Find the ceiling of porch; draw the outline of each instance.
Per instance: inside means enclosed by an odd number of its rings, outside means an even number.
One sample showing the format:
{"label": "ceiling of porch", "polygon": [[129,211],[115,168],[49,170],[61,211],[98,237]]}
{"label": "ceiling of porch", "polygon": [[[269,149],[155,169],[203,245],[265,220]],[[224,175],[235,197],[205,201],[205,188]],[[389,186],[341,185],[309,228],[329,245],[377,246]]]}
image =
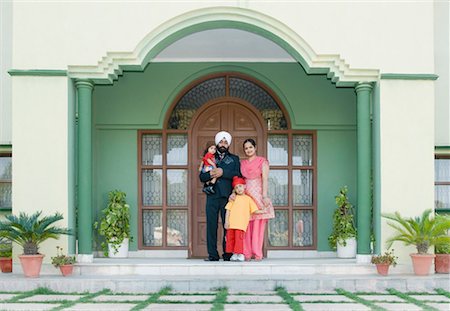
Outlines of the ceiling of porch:
{"label": "ceiling of porch", "polygon": [[253,33],[236,29],[214,29],[199,32],[186,36],[170,45],[155,57],[151,62],[236,62],[297,62],[285,50],[273,42],[263,37]]}

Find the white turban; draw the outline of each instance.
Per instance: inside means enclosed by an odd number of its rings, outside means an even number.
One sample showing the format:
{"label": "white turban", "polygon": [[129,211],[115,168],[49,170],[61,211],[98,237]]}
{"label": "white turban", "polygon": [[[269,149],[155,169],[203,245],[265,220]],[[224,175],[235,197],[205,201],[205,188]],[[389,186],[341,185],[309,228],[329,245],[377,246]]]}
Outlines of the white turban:
{"label": "white turban", "polygon": [[231,145],[232,138],[231,134],[225,131],[220,131],[222,132],[218,132],[215,136],[215,144],[218,145],[222,139],[225,139],[227,141],[228,145]]}

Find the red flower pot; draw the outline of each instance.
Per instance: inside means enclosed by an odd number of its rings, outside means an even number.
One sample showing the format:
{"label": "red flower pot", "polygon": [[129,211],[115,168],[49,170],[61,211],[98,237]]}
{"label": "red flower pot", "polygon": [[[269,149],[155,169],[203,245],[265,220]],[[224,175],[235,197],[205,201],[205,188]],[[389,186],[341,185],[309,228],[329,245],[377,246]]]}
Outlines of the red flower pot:
{"label": "red flower pot", "polygon": [[44,255],[40,254],[36,254],[38,255],[20,255],[19,257],[24,274],[27,277],[33,277],[31,278],[39,277],[40,272]]}
{"label": "red flower pot", "polygon": [[73,272],[73,265],[63,265],[59,267],[61,272],[63,276],[67,276],[72,274]]}
{"label": "red flower pot", "polygon": [[436,254],[435,263],[435,269],[436,273],[443,273],[447,274],[450,273],[450,254]]}
{"label": "red flower pot", "polygon": [[376,266],[378,274],[385,276],[388,275],[388,271],[389,271],[390,264],[376,264]]}
{"label": "red flower pot", "polygon": [[11,273],[12,271],[12,258],[6,257],[0,257],[0,268],[3,273]]}
{"label": "red flower pot", "polygon": [[410,254],[413,264],[413,268],[416,275],[422,275],[420,276],[428,275],[435,256],[434,254]]}

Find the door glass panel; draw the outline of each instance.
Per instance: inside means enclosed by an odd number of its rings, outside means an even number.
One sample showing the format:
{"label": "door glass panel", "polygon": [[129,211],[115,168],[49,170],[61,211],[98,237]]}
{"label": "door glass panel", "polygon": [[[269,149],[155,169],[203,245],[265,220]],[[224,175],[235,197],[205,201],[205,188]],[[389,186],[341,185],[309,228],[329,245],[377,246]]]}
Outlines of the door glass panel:
{"label": "door glass panel", "polygon": [[313,165],[312,160],[312,135],[293,135],[293,153],[292,157],[293,165],[300,166],[309,166]]}
{"label": "door glass panel", "polygon": [[162,140],[161,135],[155,134],[146,134],[142,136],[142,165],[162,165]]}
{"label": "door glass panel", "polygon": [[162,246],[162,210],[151,210],[149,211],[143,211],[143,242],[145,246]]}
{"label": "door glass panel", "polygon": [[154,170],[142,170],[142,201],[144,206],[162,206],[162,169],[156,169]]}
{"label": "door glass panel", "polygon": [[269,135],[268,140],[268,158],[270,165],[277,166],[279,165],[286,166],[288,165],[288,135]]}
{"label": "door glass panel", "polygon": [[167,206],[187,206],[187,170],[177,169],[168,169],[167,172]]}
{"label": "door glass panel", "polygon": [[293,200],[293,206],[312,206],[312,198],[313,170],[292,170]]}
{"label": "door glass panel", "polygon": [[294,210],[293,213],[293,246],[311,246],[313,243],[313,229],[312,231],[313,218],[312,216],[313,214],[311,210]]}
{"label": "door glass panel", "polygon": [[187,225],[188,221],[187,216],[187,210],[167,210],[167,246],[188,246],[188,236],[187,234],[188,230]]}
{"label": "door glass panel", "polygon": [[270,246],[288,246],[288,210],[275,210],[275,217],[269,221],[268,232],[269,242]]}
{"label": "door glass panel", "polygon": [[438,209],[449,209],[450,207],[450,185],[435,185],[435,208]]}
{"label": "door glass panel", "polygon": [[270,170],[269,174],[268,185],[268,192],[269,196],[272,200],[274,206],[288,206],[288,170]]}
{"label": "door glass panel", "polygon": [[187,135],[168,135],[167,148],[167,165],[187,165],[188,152],[188,148]]}

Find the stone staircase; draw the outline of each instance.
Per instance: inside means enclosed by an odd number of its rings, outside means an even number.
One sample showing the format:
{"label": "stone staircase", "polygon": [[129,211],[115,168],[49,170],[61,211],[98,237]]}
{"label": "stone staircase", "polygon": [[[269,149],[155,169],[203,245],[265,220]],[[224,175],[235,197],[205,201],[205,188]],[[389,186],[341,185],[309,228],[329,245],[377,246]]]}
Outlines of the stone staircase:
{"label": "stone staircase", "polygon": [[225,286],[234,291],[266,291],[281,286],[290,291],[307,292],[329,292],[339,288],[355,292],[376,292],[391,288],[403,291],[429,292],[438,287],[450,291],[450,275],[431,274],[424,277],[414,276],[411,265],[399,265],[391,270],[389,276],[384,277],[377,274],[374,266],[370,264],[358,264],[355,259],[318,258],[314,259],[266,259],[260,262],[205,262],[199,259],[190,259],[158,258],[153,259],[143,258],[113,259],[97,258],[91,263],[78,263],[71,277],[62,277],[59,271],[50,265],[43,265],[40,278],[34,279],[23,278],[19,264],[14,264],[14,274],[0,274],[0,291],[29,290],[39,287],[46,287],[59,292],[73,292],[96,291],[108,288],[114,292],[133,293],[143,293],[156,291],[168,285],[175,291],[207,291]]}

